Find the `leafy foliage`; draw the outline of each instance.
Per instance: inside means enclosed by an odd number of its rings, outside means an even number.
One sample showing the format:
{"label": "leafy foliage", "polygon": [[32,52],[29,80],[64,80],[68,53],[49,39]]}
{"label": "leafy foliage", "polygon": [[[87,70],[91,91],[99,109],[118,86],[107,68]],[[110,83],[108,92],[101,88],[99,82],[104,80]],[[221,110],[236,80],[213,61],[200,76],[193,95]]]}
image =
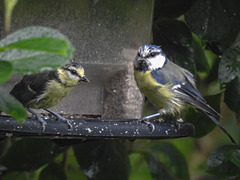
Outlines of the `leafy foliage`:
{"label": "leafy foliage", "polygon": [[8,80],[13,70],[11,63],[4,61],[0,61],[0,84],[1,84]]}
{"label": "leafy foliage", "polygon": [[18,101],[12,96],[1,87],[0,88],[0,95],[1,93],[0,100],[0,110],[5,112],[10,115],[16,119],[20,122],[28,117],[27,116],[25,109],[22,104]]}
{"label": "leafy foliage", "polygon": [[72,58],[73,53],[73,49],[70,43],[64,35],[57,31],[49,28],[43,27],[30,27],[19,30],[0,41],[0,59],[11,63],[15,72],[22,74],[37,73],[42,71],[49,70],[56,68],[65,64]]}
{"label": "leafy foliage", "polygon": [[55,163],[52,162],[48,164],[41,172],[39,176],[39,180],[66,180],[67,178],[65,173],[62,167],[59,165]]}
{"label": "leafy foliage", "polygon": [[[176,178],[185,179],[189,179],[188,169],[187,164],[183,156],[182,155],[176,147],[168,143],[159,143],[147,149],[147,151],[143,153],[149,165],[149,169],[152,174],[153,179],[178,179]],[[165,161],[161,161],[159,157],[159,155],[165,157]]]}
{"label": "leafy foliage", "polygon": [[[217,176],[226,178],[228,177],[235,178],[240,176],[240,167],[235,164],[237,163],[238,165],[240,161],[232,154],[233,152],[239,156],[239,147],[235,146],[231,146],[227,145],[228,146],[223,146],[216,149],[209,157],[207,164],[207,171]],[[231,162],[232,161],[236,162],[235,163]],[[231,161],[230,160],[228,159],[231,159]]]}
{"label": "leafy foliage", "polygon": [[61,148],[47,139],[38,139],[36,142],[36,139],[20,139],[15,142],[8,150],[8,151],[5,155],[1,160],[1,164],[5,165],[9,170],[24,171],[33,171],[39,168],[50,161],[57,155],[61,152],[62,148]]}
{"label": "leafy foliage", "polygon": [[124,146],[120,141],[116,140],[98,140],[100,141],[95,141],[83,143],[79,145],[73,147],[76,159],[82,168],[86,176],[90,179],[104,179],[107,177],[110,179],[116,179],[121,180],[128,179],[129,174],[130,170],[130,166],[128,157],[127,152]]}
{"label": "leafy foliage", "polygon": [[227,158],[232,162],[239,167],[240,167],[240,149],[233,149],[235,150],[231,150],[226,153],[225,156]]}
{"label": "leafy foliage", "polygon": [[185,19],[187,24],[191,31],[200,37],[203,41],[208,42],[219,42],[224,48],[228,48],[233,42],[236,38],[239,32],[240,28],[239,19],[240,15],[239,12],[240,2],[237,0],[227,1],[229,0],[217,0],[219,1],[211,0],[197,0],[194,4],[189,10],[189,11],[185,13]]}

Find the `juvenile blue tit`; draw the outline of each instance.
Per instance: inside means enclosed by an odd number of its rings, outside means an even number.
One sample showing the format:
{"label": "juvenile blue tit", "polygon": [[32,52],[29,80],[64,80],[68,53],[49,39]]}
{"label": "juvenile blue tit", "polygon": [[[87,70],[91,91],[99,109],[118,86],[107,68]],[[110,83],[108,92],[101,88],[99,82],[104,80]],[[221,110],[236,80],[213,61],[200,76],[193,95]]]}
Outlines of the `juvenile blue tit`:
{"label": "juvenile blue tit", "polygon": [[47,123],[41,116],[34,112],[31,108],[36,109],[43,109],[47,111],[55,116],[60,120],[68,124],[68,125],[71,130],[72,126],[69,120],[52,111],[48,109],[54,106],[60,102],[74,87],[82,82],[89,82],[89,80],[85,77],[84,70],[82,66],[75,62],[71,61],[71,62],[62,67],[55,70],[43,72],[41,73],[29,75],[25,75],[21,81],[15,85],[10,94],[14,96],[16,99],[22,103],[25,108],[39,120],[42,126],[42,131],[44,131]]}
{"label": "juvenile blue tit", "polygon": [[159,46],[151,45],[144,45],[139,48],[136,57],[134,61],[134,75],[137,85],[142,93],[146,96],[151,103],[159,109],[158,113],[148,116],[144,117],[142,120],[148,124],[153,125],[147,120],[154,117],[165,115],[179,116],[189,105],[201,112],[208,117],[230,138],[232,142],[236,144],[233,138],[217,120],[222,116],[208,105],[200,93],[196,88],[195,82],[192,74],[188,71],[180,67],[169,60],[166,55]]}

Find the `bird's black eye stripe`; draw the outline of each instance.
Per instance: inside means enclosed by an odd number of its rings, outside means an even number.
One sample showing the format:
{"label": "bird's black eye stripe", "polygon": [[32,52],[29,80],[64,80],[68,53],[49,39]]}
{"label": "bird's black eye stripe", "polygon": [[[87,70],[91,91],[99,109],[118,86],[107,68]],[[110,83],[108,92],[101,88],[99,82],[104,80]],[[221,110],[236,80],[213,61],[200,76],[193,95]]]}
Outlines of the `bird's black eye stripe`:
{"label": "bird's black eye stripe", "polygon": [[79,76],[77,71],[73,69],[63,68],[64,70],[69,71],[72,75],[76,75]]}

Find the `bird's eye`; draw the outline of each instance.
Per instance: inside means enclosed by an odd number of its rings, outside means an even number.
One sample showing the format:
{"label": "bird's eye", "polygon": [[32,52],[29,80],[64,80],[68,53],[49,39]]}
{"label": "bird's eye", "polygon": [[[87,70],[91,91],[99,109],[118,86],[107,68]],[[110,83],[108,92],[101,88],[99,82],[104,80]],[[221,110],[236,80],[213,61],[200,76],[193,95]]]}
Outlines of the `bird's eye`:
{"label": "bird's eye", "polygon": [[150,55],[153,57],[154,55],[155,57],[155,53],[153,51]]}
{"label": "bird's eye", "polygon": [[78,73],[76,72],[78,71],[74,70],[69,71],[72,72],[70,73],[74,75]]}

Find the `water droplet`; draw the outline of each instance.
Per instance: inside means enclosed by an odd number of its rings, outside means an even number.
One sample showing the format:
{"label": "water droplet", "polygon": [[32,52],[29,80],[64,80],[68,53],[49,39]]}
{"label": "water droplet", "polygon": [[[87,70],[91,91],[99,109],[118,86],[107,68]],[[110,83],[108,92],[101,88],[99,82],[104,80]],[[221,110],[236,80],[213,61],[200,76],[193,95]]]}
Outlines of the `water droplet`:
{"label": "water droplet", "polygon": [[226,9],[223,10],[225,14],[226,13],[229,11]]}
{"label": "water droplet", "polygon": [[235,77],[235,75],[232,75],[230,78],[232,81]]}

